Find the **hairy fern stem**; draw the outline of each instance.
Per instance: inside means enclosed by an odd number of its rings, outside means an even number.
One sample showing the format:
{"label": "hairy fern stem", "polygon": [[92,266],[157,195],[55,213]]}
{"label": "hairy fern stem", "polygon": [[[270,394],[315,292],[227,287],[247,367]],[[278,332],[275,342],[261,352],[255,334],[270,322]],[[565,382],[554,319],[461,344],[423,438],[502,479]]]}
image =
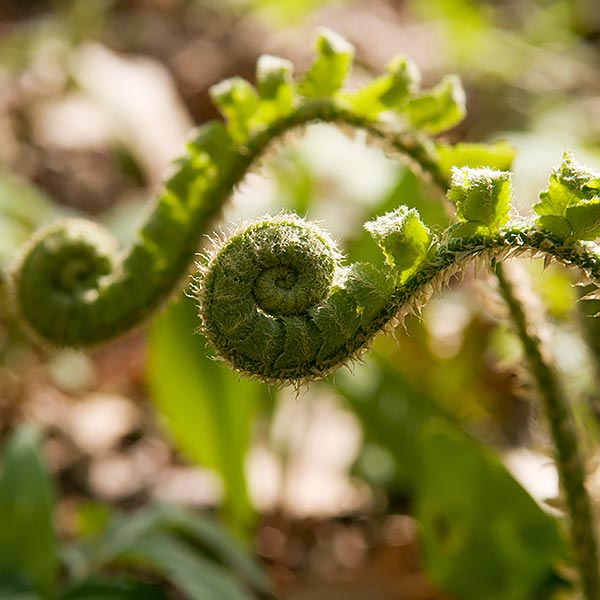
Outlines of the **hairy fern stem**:
{"label": "hairy fern stem", "polygon": [[494,270],[500,286],[500,290],[509,310],[513,324],[521,341],[528,364],[537,383],[539,394],[545,410],[554,447],[557,467],[564,493],[569,521],[571,541],[574,557],[580,576],[580,583],[585,600],[598,600],[600,596],[600,575],[598,567],[598,540],[591,501],[585,485],[585,469],[581,453],[578,437],[570,403],[558,378],[555,370],[551,366],[550,358],[544,353],[542,341],[532,325],[532,320],[527,318],[523,304],[517,300],[514,288],[501,263],[496,263]]}

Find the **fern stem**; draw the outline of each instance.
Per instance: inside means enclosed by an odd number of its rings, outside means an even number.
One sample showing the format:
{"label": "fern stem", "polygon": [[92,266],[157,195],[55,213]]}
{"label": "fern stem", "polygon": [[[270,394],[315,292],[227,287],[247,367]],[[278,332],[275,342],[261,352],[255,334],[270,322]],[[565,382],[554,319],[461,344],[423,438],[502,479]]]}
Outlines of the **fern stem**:
{"label": "fern stem", "polygon": [[502,264],[496,263],[495,270],[501,293],[508,307],[513,322],[523,347],[530,369],[536,380],[540,397],[544,407],[554,445],[556,462],[566,501],[570,524],[571,538],[575,562],[579,571],[581,587],[586,600],[598,600],[600,596],[600,575],[598,567],[597,537],[590,498],[585,486],[585,470],[571,407],[556,373],[544,352],[542,342],[531,321],[527,318],[524,306],[516,297],[513,285],[506,274]]}

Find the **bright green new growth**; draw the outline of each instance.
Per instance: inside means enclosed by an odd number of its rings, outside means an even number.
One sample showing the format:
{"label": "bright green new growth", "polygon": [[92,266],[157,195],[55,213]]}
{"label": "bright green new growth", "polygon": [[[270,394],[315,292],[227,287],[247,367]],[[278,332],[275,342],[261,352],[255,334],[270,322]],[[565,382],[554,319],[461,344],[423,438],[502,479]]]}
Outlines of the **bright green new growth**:
{"label": "bright green new growth", "polygon": [[407,107],[407,115],[413,127],[431,134],[438,134],[452,127],[462,121],[466,113],[465,104],[465,94],[459,79],[455,76],[447,76],[440,84],[431,90],[422,93],[409,100]]}
{"label": "bright green new growth", "polygon": [[540,194],[540,202],[534,206],[535,212],[540,216],[537,221],[539,225],[565,240],[570,239],[593,240],[600,236],[600,200],[598,193],[600,186],[600,175],[587,167],[576,163],[569,152],[565,152],[562,164],[552,173],[548,189]]}
{"label": "bright green new growth", "polygon": [[337,33],[325,28],[321,28],[317,36],[314,47],[316,58],[300,83],[300,91],[305,98],[310,99],[326,98],[335,94],[342,86],[350,70],[354,55],[354,47]]}
{"label": "bright green new growth", "polygon": [[460,220],[493,230],[506,223],[509,219],[509,212],[512,195],[511,176],[509,172],[498,171],[493,169],[475,169],[465,167],[453,169],[452,184],[447,196],[455,203],[457,210],[457,216]]}
{"label": "bright green new growth", "polygon": [[389,265],[400,273],[406,272],[417,265],[426,255],[431,239],[431,234],[429,230],[422,222],[416,209],[409,209],[405,206],[401,206],[395,210],[365,224],[365,228],[372,236],[381,248]]}
{"label": "bright green new growth", "polygon": [[414,63],[404,57],[396,57],[389,62],[386,68],[387,73],[368,84],[356,92],[347,94],[346,98],[351,110],[356,114],[368,118],[375,118],[382,113],[388,110],[395,110],[400,111],[405,108],[410,97],[417,93],[420,85],[420,73]]}

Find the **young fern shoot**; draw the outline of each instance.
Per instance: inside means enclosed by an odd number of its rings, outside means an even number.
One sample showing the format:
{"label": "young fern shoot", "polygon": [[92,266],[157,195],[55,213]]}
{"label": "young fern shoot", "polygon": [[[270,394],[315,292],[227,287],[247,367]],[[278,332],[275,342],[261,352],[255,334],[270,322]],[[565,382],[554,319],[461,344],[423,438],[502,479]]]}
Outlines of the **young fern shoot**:
{"label": "young fern shoot", "polygon": [[[317,38],[315,61],[298,84],[293,80],[290,62],[273,57],[262,57],[257,68],[258,89],[237,76],[213,87],[212,96],[227,122],[211,122],[199,128],[188,144],[186,154],[179,161],[131,246],[118,252],[109,235],[97,226],[77,220],[62,221],[38,232],[24,250],[12,272],[13,293],[24,322],[38,338],[56,346],[84,346],[98,343],[126,332],[146,318],[178,288],[188,272],[201,241],[238,184],[273,142],[290,130],[318,120],[364,129],[373,139],[417,164],[443,186],[444,180],[435,145],[426,132],[438,132],[456,123],[463,116],[462,92],[455,78],[429,91],[419,91],[416,67],[404,59],[391,62],[387,74],[354,93],[340,89],[352,62],[352,46],[331,31],[323,30]],[[383,115],[396,115],[390,121]]]}
{"label": "young fern shoot", "polygon": [[[578,268],[594,281],[600,282],[600,258],[594,248],[574,239],[568,242],[557,234],[534,223],[508,224],[511,193],[510,173],[486,168],[463,168],[455,168],[448,196],[456,202],[459,221],[435,239],[420,219],[417,211],[403,206],[364,225],[384,252],[386,270],[364,263],[345,265],[332,240],[314,224],[286,214],[253,222],[213,249],[193,287],[198,299],[203,332],[219,356],[240,372],[273,383],[293,383],[322,377],[361,354],[379,332],[388,328],[414,309],[419,309],[457,272],[471,262],[500,263],[516,255],[542,256]],[[588,218],[586,228],[593,227]]]}

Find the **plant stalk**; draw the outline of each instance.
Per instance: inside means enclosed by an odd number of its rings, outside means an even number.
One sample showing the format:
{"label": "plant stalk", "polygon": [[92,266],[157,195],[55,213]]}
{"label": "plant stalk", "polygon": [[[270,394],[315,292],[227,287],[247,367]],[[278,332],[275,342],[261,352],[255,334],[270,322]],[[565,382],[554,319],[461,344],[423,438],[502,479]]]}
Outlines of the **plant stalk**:
{"label": "plant stalk", "polygon": [[566,501],[574,559],[579,573],[581,589],[586,600],[600,600],[600,580],[597,537],[590,497],[585,486],[585,469],[579,445],[574,418],[569,402],[555,371],[544,354],[542,341],[527,317],[523,306],[515,295],[513,286],[504,271],[502,264],[496,263],[495,270],[501,293],[509,309],[510,314],[522,344],[530,369],[536,380],[540,397],[544,406],[554,446],[556,464]]}

